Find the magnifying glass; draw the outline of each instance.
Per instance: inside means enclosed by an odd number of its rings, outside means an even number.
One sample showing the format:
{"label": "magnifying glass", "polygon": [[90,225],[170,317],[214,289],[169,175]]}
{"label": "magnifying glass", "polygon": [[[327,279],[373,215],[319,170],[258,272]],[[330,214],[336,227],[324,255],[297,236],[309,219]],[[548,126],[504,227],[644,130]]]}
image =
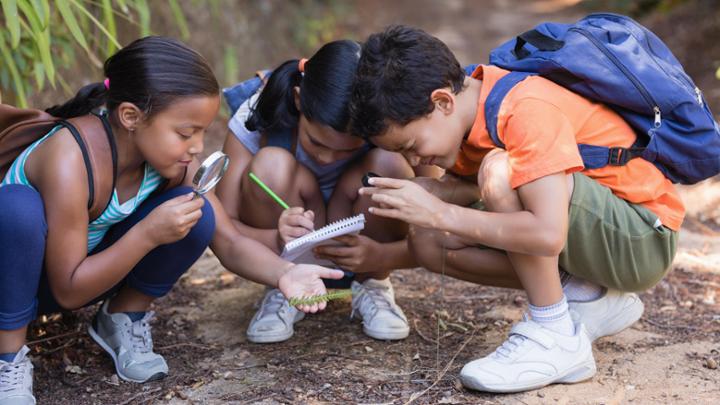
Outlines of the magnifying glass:
{"label": "magnifying glass", "polygon": [[192,181],[193,185],[193,191],[196,196],[203,195],[209,191],[218,183],[225,173],[229,164],[229,157],[221,151],[216,151],[206,158],[199,167]]}

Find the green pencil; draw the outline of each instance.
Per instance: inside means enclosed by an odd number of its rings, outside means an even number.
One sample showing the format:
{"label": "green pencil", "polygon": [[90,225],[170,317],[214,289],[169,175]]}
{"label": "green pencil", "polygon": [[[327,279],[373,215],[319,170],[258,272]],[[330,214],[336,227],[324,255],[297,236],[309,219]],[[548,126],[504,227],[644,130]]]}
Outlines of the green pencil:
{"label": "green pencil", "polygon": [[253,173],[251,171],[248,176],[256,183],[270,196],[284,209],[288,209],[289,205],[286,203],[278,196],[266,185]]}

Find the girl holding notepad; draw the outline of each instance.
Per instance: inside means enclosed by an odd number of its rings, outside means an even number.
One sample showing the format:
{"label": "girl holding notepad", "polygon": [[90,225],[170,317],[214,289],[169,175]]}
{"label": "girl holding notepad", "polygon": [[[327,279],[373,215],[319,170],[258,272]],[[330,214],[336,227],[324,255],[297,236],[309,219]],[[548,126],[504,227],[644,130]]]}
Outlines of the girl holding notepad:
{"label": "girl holding notepad", "polygon": [[[233,113],[224,147],[231,160],[228,171],[218,187],[218,197],[242,233],[252,237],[279,253],[286,243],[330,222],[366,211],[370,201],[359,198],[357,191],[364,173],[371,171],[389,177],[408,179],[416,175],[400,154],[372,148],[361,139],[349,135],[346,131],[349,115],[347,108],[360,51],[360,44],[346,39],[325,44],[310,59],[288,60],[271,72],[259,72],[256,77],[224,90],[225,98]],[[391,269],[415,266],[404,241],[408,226],[400,222],[367,215],[369,220],[360,235],[344,236],[337,239],[344,245],[315,248],[318,258],[329,259],[352,276],[353,312],[362,318],[365,334],[378,339],[404,339],[410,331],[405,316],[396,303],[388,276]],[[269,288],[256,315],[252,319],[247,334],[250,341],[264,343],[284,341],[292,336],[294,324],[305,316],[291,306],[278,290]],[[251,171],[290,206],[286,209],[276,202],[248,176]]]}

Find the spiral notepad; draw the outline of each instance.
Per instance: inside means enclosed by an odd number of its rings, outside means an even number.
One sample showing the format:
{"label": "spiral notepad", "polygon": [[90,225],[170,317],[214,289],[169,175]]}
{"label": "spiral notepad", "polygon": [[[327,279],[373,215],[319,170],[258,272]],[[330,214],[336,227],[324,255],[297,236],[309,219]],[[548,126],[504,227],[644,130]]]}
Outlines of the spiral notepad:
{"label": "spiral notepad", "polygon": [[349,234],[357,234],[364,228],[365,218],[363,213],[355,216],[346,218],[329,224],[309,234],[305,235],[286,244],[281,256],[285,259],[297,263],[310,263],[328,265],[328,261],[320,261],[315,258],[312,252],[312,248],[324,242],[336,237]]}

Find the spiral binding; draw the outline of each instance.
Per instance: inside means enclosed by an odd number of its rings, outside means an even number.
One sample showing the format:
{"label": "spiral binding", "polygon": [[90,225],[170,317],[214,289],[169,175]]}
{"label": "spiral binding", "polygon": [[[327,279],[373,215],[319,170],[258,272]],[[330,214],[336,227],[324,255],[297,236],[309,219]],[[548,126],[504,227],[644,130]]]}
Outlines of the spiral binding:
{"label": "spiral binding", "polygon": [[294,240],[286,244],[285,249],[287,251],[291,251],[305,244],[317,240],[321,240],[328,235],[339,231],[346,228],[351,227],[361,222],[365,222],[365,218],[363,214],[358,214],[358,215],[333,222],[309,234]]}

